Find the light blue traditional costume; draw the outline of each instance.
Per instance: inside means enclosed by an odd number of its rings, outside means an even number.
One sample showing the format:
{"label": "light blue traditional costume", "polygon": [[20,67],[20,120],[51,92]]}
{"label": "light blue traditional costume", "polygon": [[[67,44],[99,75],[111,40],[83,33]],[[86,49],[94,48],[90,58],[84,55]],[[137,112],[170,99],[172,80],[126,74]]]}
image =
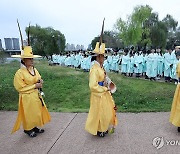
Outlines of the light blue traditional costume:
{"label": "light blue traditional costume", "polygon": [[127,69],[128,67],[127,72],[132,74],[133,72],[134,74],[134,56],[130,56],[127,64]]}
{"label": "light blue traditional costume", "polygon": [[157,75],[157,54],[155,53],[150,53],[147,58],[147,70],[146,75],[150,78],[155,78]]}
{"label": "light blue traditional costume", "polygon": [[140,54],[141,55],[135,54],[134,59],[134,63],[136,67],[134,67],[134,73],[142,73],[143,71],[143,63],[142,65],[143,61],[143,56],[144,55]]}
{"label": "light blue traditional costume", "polygon": [[129,56],[128,55],[124,55],[122,56],[121,69],[121,73],[127,73],[127,68],[128,70],[127,65],[129,60]]}
{"label": "light blue traditional costume", "polygon": [[171,69],[170,76],[172,79],[176,79],[177,80],[176,70],[178,61],[175,54],[175,52],[174,50],[171,54],[171,60],[173,65]]}
{"label": "light blue traditional costume", "polygon": [[115,55],[113,56],[112,65],[112,70],[115,71],[119,71],[119,55]]}
{"label": "light blue traditional costume", "polygon": [[111,55],[109,55],[107,59],[109,65],[109,69],[112,70],[112,60],[113,60]]}
{"label": "light blue traditional costume", "polygon": [[164,76],[166,77],[170,77],[171,70],[171,66],[170,68],[171,64],[173,64],[172,58],[170,53],[168,52],[164,54]]}
{"label": "light blue traditional costume", "polygon": [[157,74],[161,76],[163,75],[163,74],[164,69],[163,71],[164,64],[164,60],[163,56],[160,55],[162,54],[158,53],[157,56]]}

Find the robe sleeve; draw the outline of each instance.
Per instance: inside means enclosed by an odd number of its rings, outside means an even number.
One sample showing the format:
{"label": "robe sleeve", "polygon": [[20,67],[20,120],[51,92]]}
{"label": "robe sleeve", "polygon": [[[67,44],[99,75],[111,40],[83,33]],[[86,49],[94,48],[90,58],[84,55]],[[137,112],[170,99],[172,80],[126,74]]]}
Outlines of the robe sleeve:
{"label": "robe sleeve", "polygon": [[20,93],[29,93],[33,90],[35,89],[35,85],[36,84],[28,85],[24,82],[24,78],[20,70],[16,72],[14,79],[14,86],[16,90]]}
{"label": "robe sleeve", "polygon": [[107,91],[108,90],[107,87],[103,86],[100,86],[98,83],[98,71],[96,69],[92,69],[90,73],[89,85],[91,92],[102,93]]}

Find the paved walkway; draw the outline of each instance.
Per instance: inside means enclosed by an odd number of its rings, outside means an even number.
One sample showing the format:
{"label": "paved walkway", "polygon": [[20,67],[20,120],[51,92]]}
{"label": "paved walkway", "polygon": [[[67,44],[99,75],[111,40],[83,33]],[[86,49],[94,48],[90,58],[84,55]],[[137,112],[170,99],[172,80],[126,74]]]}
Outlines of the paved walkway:
{"label": "paved walkway", "polygon": [[[17,112],[0,112],[0,154],[44,154],[48,153],[51,154],[136,154],[157,154],[161,153],[174,154],[180,153],[180,133],[177,132],[177,128],[172,125],[168,122],[169,116],[169,112],[153,113],[119,113],[117,114],[119,121],[119,123],[114,134],[101,138],[91,135],[84,130],[85,122],[87,117],[87,113],[51,113],[52,120],[49,124],[45,125],[45,134],[40,134],[35,138],[30,138],[25,134],[24,134],[22,129],[15,133],[11,135],[10,133],[14,123],[16,119]],[[160,142],[154,142],[157,147],[153,146],[153,139],[157,137],[164,137]]]}

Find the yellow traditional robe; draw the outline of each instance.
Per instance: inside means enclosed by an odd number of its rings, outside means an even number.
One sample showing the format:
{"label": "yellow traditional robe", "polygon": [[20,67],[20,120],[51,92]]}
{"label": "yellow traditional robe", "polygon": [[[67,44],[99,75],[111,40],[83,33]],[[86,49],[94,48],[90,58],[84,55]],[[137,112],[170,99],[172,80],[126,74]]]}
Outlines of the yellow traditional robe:
{"label": "yellow traditional robe", "polygon": [[94,135],[97,135],[97,131],[102,132],[103,132],[107,131],[109,126],[112,125],[117,125],[117,119],[115,115],[114,107],[115,105],[112,97],[110,92],[108,91],[107,87],[99,85],[98,82],[104,81],[105,75],[104,71],[97,62],[92,66],[92,67],[90,71],[89,81],[89,85],[91,93],[90,100],[90,107],[86,123],[85,128],[88,132]]}
{"label": "yellow traditional robe", "polygon": [[[170,118],[170,122],[174,125],[178,127],[180,127],[180,84],[178,84],[176,88],[176,90],[174,96],[172,105],[171,110]],[[178,78],[180,78],[180,63],[178,63],[176,71],[177,73]]]}
{"label": "yellow traditional robe", "polygon": [[[35,89],[35,85],[41,77],[38,71],[35,68],[35,74],[36,75],[32,76],[25,67],[21,67],[16,73],[14,77],[14,85],[15,89],[19,92],[19,101],[18,114],[16,122],[12,131],[12,133],[13,133],[19,129],[22,121],[23,125],[23,129],[26,130],[30,130],[34,128],[35,127],[42,127],[45,123],[49,122],[51,118],[49,113],[47,109],[43,99],[42,96],[39,95],[38,89]],[[42,106],[42,103],[39,97],[42,99],[44,106]]]}

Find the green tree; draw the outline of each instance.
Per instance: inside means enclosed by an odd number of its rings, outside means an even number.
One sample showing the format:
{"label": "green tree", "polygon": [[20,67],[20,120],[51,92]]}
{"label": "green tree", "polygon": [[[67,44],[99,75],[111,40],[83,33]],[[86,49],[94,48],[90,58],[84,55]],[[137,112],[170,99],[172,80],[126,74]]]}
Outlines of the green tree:
{"label": "green tree", "polygon": [[147,23],[148,20],[151,15],[152,8],[147,5],[145,6],[139,6],[135,7],[133,13],[129,16],[127,21],[123,21],[120,17],[117,21],[115,25],[115,28],[118,30],[119,36],[123,41],[126,46],[132,45],[136,45],[139,43],[145,45],[150,43],[149,34],[150,36],[150,31],[149,26]]}
{"label": "green tree", "polygon": [[172,46],[174,43],[176,39],[175,38],[176,28],[178,23],[176,20],[175,21],[171,15],[167,15],[161,22],[158,17],[158,13],[156,13],[152,12],[152,8],[150,6],[146,5],[147,6],[138,6],[134,8],[133,13],[129,16],[127,21],[123,21],[120,17],[117,21],[114,27],[118,30],[119,36],[123,41],[126,46],[135,45],[142,46],[146,48],[146,46],[152,46],[150,45],[157,47],[157,46],[166,47],[166,41],[168,45]]}
{"label": "green tree", "polygon": [[167,28],[165,24],[161,21],[158,21],[151,29],[151,34],[150,34],[151,36],[152,46],[156,46],[155,47],[159,46],[164,48],[166,46],[166,42],[168,33],[167,32]]}
{"label": "green tree", "polygon": [[178,24],[178,23],[171,15],[167,14],[166,17],[161,21],[165,23],[168,30],[168,32],[170,32],[175,31]]}
{"label": "green tree", "polygon": [[116,23],[115,26],[116,29],[118,33],[119,38],[122,39],[123,43],[124,41],[125,46],[126,46],[130,45],[132,41],[131,42],[131,37],[130,39],[128,34],[129,34],[128,20],[127,22],[122,20],[123,19],[119,18]]}
{"label": "green tree", "polygon": [[180,45],[180,27],[178,27],[175,33],[174,45]]}
{"label": "green tree", "polygon": [[176,35],[178,34],[178,30],[177,32],[176,30],[178,23],[171,15],[167,14],[166,17],[161,21],[166,25],[167,31],[167,44],[166,46],[171,48],[175,45],[173,44],[176,44],[178,39],[177,40]]}
{"label": "green tree", "polygon": [[[51,27],[43,28],[38,25],[34,26],[31,26],[30,29],[30,37],[31,45],[35,54],[39,54],[46,57],[51,56],[55,53],[58,54],[62,52],[64,52],[66,40],[64,34],[63,35],[60,31],[52,29]],[[28,31],[29,27],[26,27],[26,34]]]}
{"label": "green tree", "polygon": [[175,32],[178,22],[174,20],[172,16],[171,15],[167,15],[162,21],[159,21],[158,16],[157,14],[156,16],[152,16],[150,19],[151,23],[151,32],[150,38],[151,36],[152,45],[158,47],[156,46],[161,46],[162,48],[169,47],[173,47],[175,40]]}

